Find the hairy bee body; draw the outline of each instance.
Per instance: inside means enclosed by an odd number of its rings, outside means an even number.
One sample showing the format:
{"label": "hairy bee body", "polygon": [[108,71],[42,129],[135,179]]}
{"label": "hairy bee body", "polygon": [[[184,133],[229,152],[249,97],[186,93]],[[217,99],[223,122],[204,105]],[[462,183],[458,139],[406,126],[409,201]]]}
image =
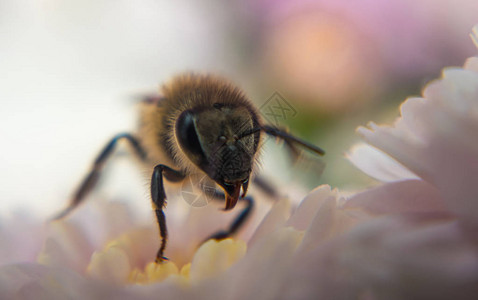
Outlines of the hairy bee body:
{"label": "hairy bee body", "polygon": [[[151,198],[159,228],[161,244],[156,256],[156,262],[162,262],[168,235],[164,210],[166,202],[164,182],[182,182],[186,177],[198,175],[219,186],[224,192],[217,191],[211,192],[215,199],[225,199],[225,210],[233,209],[238,200],[246,201],[247,205],[227,229],[214,234],[211,238],[222,239],[234,234],[246,220],[253,207],[252,197],[246,197],[251,175],[256,164],[260,147],[262,133],[281,138],[293,153],[298,153],[297,145],[305,148],[319,155],[324,155],[323,150],[273,126],[263,124],[255,107],[241,90],[223,78],[214,76],[190,73],[177,76],[162,87],[162,96],[146,98],[141,104],[138,134],[121,133],[112,138],[106,145],[95,160],[91,169],[74,194],[69,206],[57,215],[56,219],[64,217],[82,202],[86,196],[95,186],[106,162],[120,140],[124,140],[132,146],[135,154],[146,164],[154,164],[151,179]],[[258,186],[267,187],[260,180],[256,180]]]}

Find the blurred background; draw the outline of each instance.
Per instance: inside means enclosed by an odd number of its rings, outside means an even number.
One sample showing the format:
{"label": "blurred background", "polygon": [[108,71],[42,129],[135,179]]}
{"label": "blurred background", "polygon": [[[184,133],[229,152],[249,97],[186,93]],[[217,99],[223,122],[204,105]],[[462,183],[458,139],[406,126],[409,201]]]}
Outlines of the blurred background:
{"label": "blurred background", "polygon": [[[262,167],[265,174],[277,183],[303,182],[305,191],[323,182],[345,190],[359,189],[374,183],[344,160],[344,154],[358,139],[354,128],[371,120],[390,123],[398,114],[398,104],[409,95],[418,95],[426,82],[437,77],[444,66],[461,66],[466,58],[477,53],[469,36],[472,26],[478,22],[478,0],[367,0],[357,1],[335,0],[224,1],[214,0],[144,1],[108,0],[0,0],[0,216],[16,211],[32,211],[43,216],[51,216],[66,204],[72,192],[88,170],[97,153],[114,134],[125,131],[134,131],[136,119],[134,99],[137,95],[157,92],[159,85],[176,73],[189,70],[215,72],[231,78],[249,94],[267,120],[290,128],[291,132],[324,148],[328,154],[321,160],[327,166],[319,178],[291,168],[285,152],[271,142],[266,145]],[[107,174],[96,194],[103,198],[133,199],[149,210],[148,171],[136,168],[126,155],[117,155],[107,167]],[[304,174],[299,181],[293,174]]]}

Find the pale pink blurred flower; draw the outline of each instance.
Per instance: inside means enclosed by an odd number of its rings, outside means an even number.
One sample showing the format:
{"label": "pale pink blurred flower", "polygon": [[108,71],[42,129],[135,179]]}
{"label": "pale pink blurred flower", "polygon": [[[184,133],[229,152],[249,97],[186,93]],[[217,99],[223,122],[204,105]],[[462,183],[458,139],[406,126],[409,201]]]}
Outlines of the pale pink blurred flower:
{"label": "pale pink blurred flower", "polygon": [[[395,174],[393,180],[420,178],[430,184],[430,188],[437,189],[448,209],[462,222],[471,229],[478,230],[478,200],[473,187],[478,177],[478,141],[475,136],[478,131],[478,59],[474,57],[468,60],[463,68],[449,68],[444,70],[442,78],[429,83],[424,90],[422,98],[410,98],[401,105],[401,117],[397,119],[392,127],[378,126],[371,122],[367,128],[362,127],[357,130],[369,144],[385,152],[398,162],[394,162],[388,159],[388,163],[380,163],[382,170],[371,168],[367,162],[361,161],[363,154],[370,154],[367,159],[378,158],[370,151],[378,151],[363,146],[356,148],[350,156],[351,161],[375,178],[390,181],[389,177],[383,175],[383,171]],[[387,159],[380,155],[381,159],[375,159],[375,163],[382,162]]]}
{"label": "pale pink blurred flower", "polygon": [[[402,115],[393,126],[370,125],[371,129],[360,128],[359,131],[370,144],[386,152],[361,146],[354,149],[348,157],[366,172],[386,183],[346,198],[326,185],[317,187],[294,208],[286,197],[275,203],[251,236],[204,243],[198,250],[193,249],[218,221],[212,217],[215,207],[171,215],[171,238],[171,261],[158,265],[152,262],[158,245],[157,232],[153,222],[144,223],[135,219],[127,206],[110,202],[90,204],[69,219],[47,225],[42,249],[34,263],[25,256],[24,262],[6,261],[0,268],[0,299],[7,299],[225,299],[475,299],[478,292],[478,240],[477,230],[478,202],[473,184],[478,176],[478,145],[475,137],[478,129],[478,58],[470,58],[463,69],[446,69],[441,79],[431,83],[424,89],[424,98],[409,98],[402,106]],[[20,239],[7,238],[2,242],[9,243],[13,252],[22,244]],[[1,228],[1,235],[16,228]],[[195,230],[187,229],[190,224]]]}
{"label": "pale pink blurred flower", "polygon": [[14,212],[9,215],[0,215],[0,266],[8,263],[23,262],[34,262],[40,249],[45,234],[45,230],[44,226],[39,225],[39,220],[32,216],[26,212]]}
{"label": "pale pink blurred flower", "polygon": [[289,94],[291,99],[304,100],[311,106],[316,106],[326,111],[351,110],[372,99],[387,88],[400,89],[438,72],[443,66],[461,64],[464,58],[473,54],[474,49],[466,38],[466,34],[475,23],[478,9],[478,2],[473,0],[428,0],[424,1],[402,0],[381,1],[377,0],[354,1],[340,0],[335,1],[321,0],[261,0],[250,4],[256,8],[256,17],[262,26],[260,42],[263,46],[261,50],[261,66],[267,74],[266,78],[270,78],[279,83],[284,94]]}
{"label": "pale pink blurred flower", "polygon": [[[198,237],[182,231],[190,240],[174,240],[170,242],[176,253],[170,257],[186,256],[184,266],[177,263],[182,259],[175,259],[157,266],[153,261],[158,242],[157,233],[153,224],[143,225],[134,220],[126,206],[113,202],[88,204],[85,209],[69,219],[49,224],[45,240],[36,262],[8,263],[0,267],[0,299],[62,299],[99,299],[103,297],[113,297],[121,299],[152,299],[160,295],[164,299],[203,299],[220,298],[240,299],[244,298],[265,299],[278,298],[284,291],[284,282],[288,276],[287,270],[293,267],[296,259],[324,241],[342,232],[362,218],[360,214],[353,213],[349,216],[336,208],[338,193],[327,186],[321,186],[303,200],[297,209],[292,214],[290,202],[284,198],[274,205],[247,243],[241,240],[210,241],[204,244],[190,257],[188,248],[199,245]],[[185,223],[192,219],[200,237],[207,232],[201,228],[208,223],[217,207],[191,215]],[[177,229],[170,236],[181,235]],[[183,229],[188,227],[180,224]]]}
{"label": "pale pink blurred flower", "polygon": [[[348,264],[356,274],[361,274],[360,284],[371,288],[363,290],[364,296],[373,299],[396,299],[415,298],[438,299],[475,299],[478,292],[478,200],[475,186],[478,175],[478,141],[475,136],[478,131],[478,57],[468,58],[464,68],[445,69],[441,78],[430,83],[424,89],[422,98],[409,98],[401,106],[401,115],[392,126],[379,126],[371,122],[367,128],[362,127],[357,130],[369,144],[354,147],[348,157],[354,164],[371,176],[386,183],[375,188],[352,196],[343,208],[365,210],[379,218],[349,231],[357,233],[358,240],[348,239],[338,250],[353,247],[360,255],[353,255],[362,262]],[[471,36],[477,46],[478,25]],[[358,232],[357,229],[371,226],[368,231]]]}

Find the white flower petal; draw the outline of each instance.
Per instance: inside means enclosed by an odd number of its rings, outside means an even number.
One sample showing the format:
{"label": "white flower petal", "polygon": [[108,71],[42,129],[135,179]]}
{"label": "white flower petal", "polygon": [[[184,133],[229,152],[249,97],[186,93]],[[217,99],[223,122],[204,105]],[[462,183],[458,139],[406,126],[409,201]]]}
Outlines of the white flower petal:
{"label": "white flower petal", "polygon": [[471,57],[466,60],[464,67],[464,69],[471,70],[471,71],[478,72],[478,57]]}
{"label": "white flower petal", "polygon": [[418,177],[395,160],[383,152],[373,147],[366,144],[357,144],[352,147],[350,151],[346,154],[346,158],[362,171],[377,180],[387,182],[410,179],[418,179]]}
{"label": "white flower petal", "polygon": [[477,48],[478,48],[478,25],[475,25],[472,30],[472,34],[471,32],[470,36],[472,39],[472,40]]}
{"label": "white flower petal", "polygon": [[415,140],[410,136],[403,139],[398,135],[401,133],[394,132],[392,128],[388,127],[381,127],[372,123],[369,123],[370,128],[361,127],[357,128],[357,132],[370,144],[386,153],[399,162],[410,169],[414,173],[423,178],[423,167],[418,158],[418,154],[420,154],[420,149],[424,146],[420,144],[420,142]]}
{"label": "white flower petal", "polygon": [[[443,70],[443,74],[441,79],[432,82],[428,84],[423,93],[425,98],[434,102],[434,108],[442,108],[443,112],[454,122],[458,122],[462,120],[470,122],[473,124],[478,116],[478,101],[475,100],[478,95],[478,73],[474,71],[470,70],[454,68],[448,68]],[[441,126],[437,129],[448,129],[444,126]],[[471,120],[466,119],[471,118]]]}

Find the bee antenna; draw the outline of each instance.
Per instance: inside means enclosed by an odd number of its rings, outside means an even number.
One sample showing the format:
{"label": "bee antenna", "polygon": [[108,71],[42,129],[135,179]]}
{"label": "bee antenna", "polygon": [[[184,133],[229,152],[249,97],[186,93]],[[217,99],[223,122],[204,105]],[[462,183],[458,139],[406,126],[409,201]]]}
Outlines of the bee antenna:
{"label": "bee antenna", "polygon": [[324,150],[316,146],[298,138],[276,127],[268,125],[263,125],[258,129],[263,131],[267,134],[281,139],[288,143],[293,143],[305,148],[321,156],[325,154]]}
{"label": "bee antenna", "polygon": [[256,127],[258,128],[253,128],[249,130],[247,130],[242,133],[238,136],[238,140],[255,133],[260,131],[263,129],[260,127]]}

